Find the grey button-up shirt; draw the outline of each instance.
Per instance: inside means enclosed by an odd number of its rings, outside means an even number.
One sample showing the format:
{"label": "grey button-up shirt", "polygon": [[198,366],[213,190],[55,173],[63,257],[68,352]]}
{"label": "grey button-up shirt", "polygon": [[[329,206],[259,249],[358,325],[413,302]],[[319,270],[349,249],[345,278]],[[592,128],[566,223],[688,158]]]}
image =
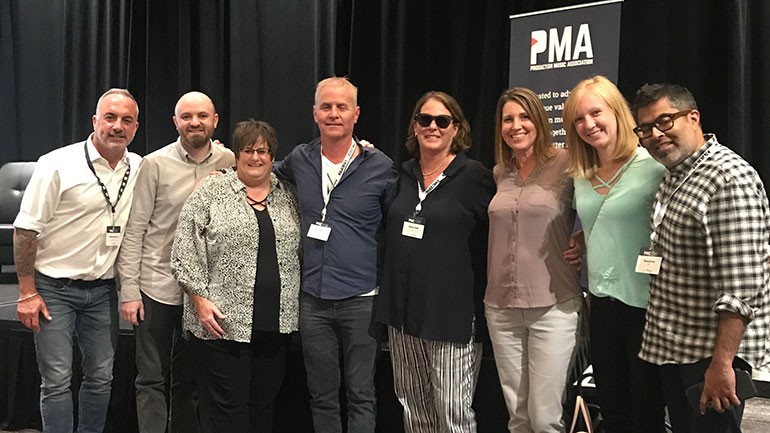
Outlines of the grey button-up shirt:
{"label": "grey button-up shirt", "polygon": [[140,292],[161,303],[180,306],[183,302],[183,294],[172,274],[170,264],[170,254],[180,212],[186,200],[200,180],[216,169],[233,166],[235,162],[233,153],[224,147],[212,144],[209,155],[200,164],[192,159],[178,140],[148,155],[143,159],[138,172],[131,211],[117,262],[117,270],[121,280],[121,302],[141,300]]}

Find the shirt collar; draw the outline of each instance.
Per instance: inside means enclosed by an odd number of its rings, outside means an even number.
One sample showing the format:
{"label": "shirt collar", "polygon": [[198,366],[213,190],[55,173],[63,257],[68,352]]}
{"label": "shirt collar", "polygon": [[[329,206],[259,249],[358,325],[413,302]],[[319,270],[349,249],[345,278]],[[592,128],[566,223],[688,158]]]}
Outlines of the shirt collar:
{"label": "shirt collar", "polygon": [[[237,175],[237,170],[229,170],[223,174],[213,174],[213,176],[224,176],[232,189],[236,192],[241,191],[245,191],[246,187],[240,180]],[[271,189],[269,196],[277,188],[279,187],[279,180],[275,173],[271,173],[270,177]]]}
{"label": "shirt collar", "polygon": [[704,134],[705,144],[701,148],[697,150],[687,158],[679,164],[670,170],[671,174],[676,175],[684,174],[688,172],[699,158],[712,146],[718,143],[715,134]]}
{"label": "shirt collar", "polygon": [[[97,161],[105,164],[110,165],[105,158],[101,156],[101,155],[95,147],[92,140],[93,133],[88,136],[86,142],[86,146],[88,157],[92,163]],[[129,163],[127,150],[124,150],[124,154],[121,158],[120,163],[125,164]]]}
{"label": "shirt collar", "polygon": [[[454,176],[464,165],[468,158],[464,152],[455,153],[455,157],[443,171],[444,174],[448,177]],[[413,158],[402,163],[402,169],[406,172],[411,174],[414,179],[421,179],[422,175],[418,160],[418,158]]]}
{"label": "shirt collar", "polygon": [[181,139],[182,138],[178,137],[175,143],[175,149],[178,155],[182,160],[193,163],[198,164],[202,163],[208,160],[213,154],[215,145],[210,139],[209,144],[209,152],[203,160],[199,162],[192,158],[189,153],[184,147],[181,143]]}

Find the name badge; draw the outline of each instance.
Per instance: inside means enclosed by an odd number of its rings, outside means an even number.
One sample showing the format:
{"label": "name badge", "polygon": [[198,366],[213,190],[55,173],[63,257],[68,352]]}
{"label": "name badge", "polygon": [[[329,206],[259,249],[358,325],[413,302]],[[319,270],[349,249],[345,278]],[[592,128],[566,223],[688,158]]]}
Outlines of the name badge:
{"label": "name badge", "polygon": [[326,242],[329,238],[331,230],[330,226],[322,222],[316,222],[310,226],[308,232],[307,236],[311,238]]}
{"label": "name badge", "polygon": [[106,246],[112,247],[120,245],[121,237],[121,226],[107,226],[106,229],[106,239],[105,237]]}
{"label": "name badge", "polygon": [[653,249],[642,248],[638,257],[635,270],[638,273],[657,275],[659,274],[662,261],[662,257],[659,252]]}
{"label": "name badge", "polygon": [[407,217],[404,222],[401,235],[417,239],[422,239],[423,237],[425,226],[425,222],[424,218],[414,217]]}

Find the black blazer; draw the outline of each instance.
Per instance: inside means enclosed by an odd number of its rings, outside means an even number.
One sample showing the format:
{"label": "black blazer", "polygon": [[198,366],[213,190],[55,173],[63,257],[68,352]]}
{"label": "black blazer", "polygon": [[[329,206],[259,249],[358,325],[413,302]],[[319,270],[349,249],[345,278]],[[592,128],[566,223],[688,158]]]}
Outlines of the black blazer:
{"label": "black blazer", "polygon": [[488,233],[487,207],[496,190],[492,172],[477,161],[469,159],[464,153],[459,153],[444,172],[447,177],[427,197],[418,216],[426,221],[422,240],[401,235],[405,219],[413,214],[418,200],[418,178],[422,183],[422,175],[417,159],[412,159],[404,163],[400,172],[399,192],[388,212],[385,236],[385,254],[380,291],[375,307],[375,318],[378,322],[402,329],[404,333],[424,339],[468,344],[472,337],[479,341],[487,338],[486,323],[484,319],[483,298],[486,282],[486,264]]}

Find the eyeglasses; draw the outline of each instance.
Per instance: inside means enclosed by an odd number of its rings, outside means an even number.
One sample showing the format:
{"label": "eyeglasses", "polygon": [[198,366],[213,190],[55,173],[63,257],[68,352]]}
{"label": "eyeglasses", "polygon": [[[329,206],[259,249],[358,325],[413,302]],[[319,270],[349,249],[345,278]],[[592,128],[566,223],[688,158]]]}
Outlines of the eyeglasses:
{"label": "eyeglasses", "polygon": [[256,153],[259,157],[265,156],[272,153],[270,151],[268,148],[259,148],[257,149],[249,148],[247,149],[242,149],[240,152],[245,154],[250,157],[251,157]]}
{"label": "eyeglasses", "polygon": [[418,113],[414,118],[418,124],[422,127],[429,127],[433,122],[435,120],[437,128],[444,129],[450,126],[455,120],[452,115],[441,115],[435,116],[423,113]]}
{"label": "eyeglasses", "polygon": [[674,125],[676,119],[692,112],[694,110],[690,109],[670,114],[663,114],[657,117],[652,123],[642,124],[633,129],[633,130],[641,140],[652,136],[652,128],[654,127],[661,132],[669,131]]}

